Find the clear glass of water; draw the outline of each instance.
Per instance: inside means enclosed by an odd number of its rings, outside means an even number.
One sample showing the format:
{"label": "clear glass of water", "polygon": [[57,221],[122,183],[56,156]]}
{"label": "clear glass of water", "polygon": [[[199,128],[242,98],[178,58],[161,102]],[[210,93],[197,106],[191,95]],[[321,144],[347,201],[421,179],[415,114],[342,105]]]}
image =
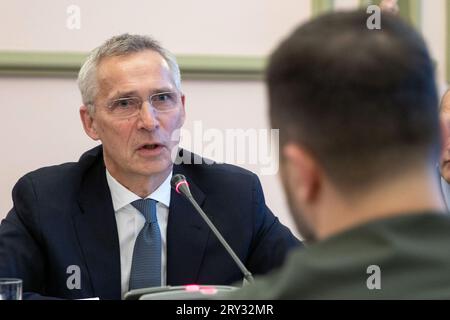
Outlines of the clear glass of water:
{"label": "clear glass of water", "polygon": [[0,278],[0,300],[21,300],[22,298],[22,281],[21,279],[9,278]]}

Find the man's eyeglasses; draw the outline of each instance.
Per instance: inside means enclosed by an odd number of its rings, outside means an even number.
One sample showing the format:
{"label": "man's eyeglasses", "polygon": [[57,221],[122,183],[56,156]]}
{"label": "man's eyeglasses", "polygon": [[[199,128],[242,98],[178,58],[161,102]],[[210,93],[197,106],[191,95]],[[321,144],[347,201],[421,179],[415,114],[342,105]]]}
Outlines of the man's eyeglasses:
{"label": "man's eyeglasses", "polygon": [[[107,107],[110,111],[113,116],[125,118],[130,117],[137,115],[140,111],[144,101],[139,97],[124,97],[111,101]],[[179,94],[175,92],[162,92],[151,95],[148,99],[150,104],[156,112],[161,113],[169,112],[175,109],[179,106],[178,102],[179,98]]]}

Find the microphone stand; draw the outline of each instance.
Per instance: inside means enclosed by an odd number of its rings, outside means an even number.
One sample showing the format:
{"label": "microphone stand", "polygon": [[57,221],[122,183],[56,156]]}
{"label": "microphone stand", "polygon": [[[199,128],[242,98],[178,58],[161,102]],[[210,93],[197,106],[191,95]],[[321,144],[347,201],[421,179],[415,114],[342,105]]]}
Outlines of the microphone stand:
{"label": "microphone stand", "polygon": [[191,203],[202,217],[211,229],[215,235],[238,266],[243,274],[245,280],[249,283],[253,283],[254,279],[252,275],[248,269],[244,265],[239,258],[228,244],[214,225],[208,217],[195,200],[192,195],[182,193]]}

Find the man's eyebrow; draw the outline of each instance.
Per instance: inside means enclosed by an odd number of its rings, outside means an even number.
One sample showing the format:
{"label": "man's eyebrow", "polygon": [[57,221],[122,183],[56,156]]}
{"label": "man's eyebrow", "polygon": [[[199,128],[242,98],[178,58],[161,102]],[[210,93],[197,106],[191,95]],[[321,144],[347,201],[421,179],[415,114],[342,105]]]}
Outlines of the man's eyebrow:
{"label": "man's eyebrow", "polygon": [[111,98],[112,100],[121,98],[126,97],[136,96],[139,94],[135,91],[118,91],[118,92],[114,94]]}
{"label": "man's eyebrow", "polygon": [[162,87],[155,89],[150,92],[150,94],[156,94],[166,92],[173,92],[174,90],[173,88],[165,87]]}
{"label": "man's eyebrow", "polygon": [[[134,96],[132,97],[138,97],[140,96],[138,92],[134,90],[130,90],[132,91],[119,91],[113,95],[110,99],[111,100],[119,99],[121,98]],[[173,88],[165,87],[159,87],[161,88],[154,89],[149,92],[149,96],[152,95],[165,92],[171,92],[175,90]]]}

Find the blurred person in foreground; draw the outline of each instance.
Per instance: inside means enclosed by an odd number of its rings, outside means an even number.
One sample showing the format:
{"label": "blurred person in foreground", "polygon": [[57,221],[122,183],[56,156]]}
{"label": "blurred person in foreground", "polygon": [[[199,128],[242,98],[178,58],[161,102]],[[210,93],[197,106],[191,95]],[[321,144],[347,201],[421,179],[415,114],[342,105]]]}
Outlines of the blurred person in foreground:
{"label": "blurred person in foreground", "polygon": [[293,217],[308,246],[305,250],[292,253],[282,269],[266,277],[257,278],[256,283],[228,295],[226,299],[397,299],[450,298],[450,218],[444,214],[435,172],[440,150],[441,133],[438,115],[438,100],[433,63],[423,39],[413,28],[392,14],[382,13],[380,30],[366,29],[367,14],[361,11],[326,14],[302,25],[283,41],[271,56],[267,72],[272,127],[280,129],[282,166],[281,175]]}

